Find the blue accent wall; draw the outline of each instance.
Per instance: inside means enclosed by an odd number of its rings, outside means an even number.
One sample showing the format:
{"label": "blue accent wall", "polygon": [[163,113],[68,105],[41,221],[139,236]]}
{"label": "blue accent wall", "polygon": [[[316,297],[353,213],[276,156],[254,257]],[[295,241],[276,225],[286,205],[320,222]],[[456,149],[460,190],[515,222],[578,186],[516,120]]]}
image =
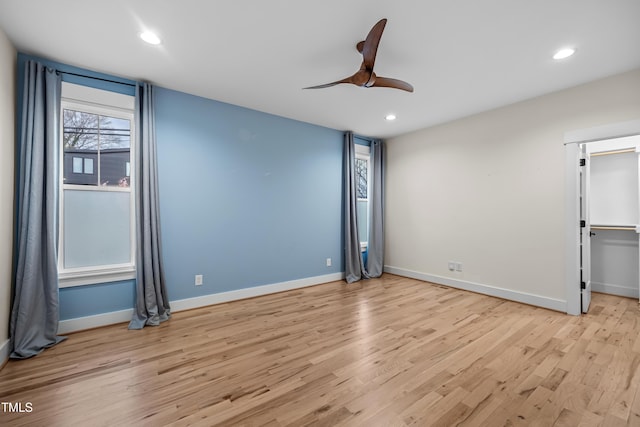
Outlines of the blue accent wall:
{"label": "blue accent wall", "polygon": [[122,310],[131,309],[133,305],[135,290],[135,280],[129,280],[102,284],[79,286],[59,289],[59,305],[60,319],[63,320]]}
{"label": "blue accent wall", "polygon": [[[169,299],[176,300],[344,271],[342,217],[343,208],[342,163],[343,132],[292,120],[163,88],[156,88],[156,125],[163,254]],[[63,320],[132,308],[134,301],[134,280],[60,289],[60,316]],[[18,89],[22,92],[24,64],[30,58],[60,70],[128,83],[132,81],[20,54],[18,58]],[[132,95],[134,87],[67,75],[62,80]],[[196,274],[204,275],[204,285],[196,287],[193,280]],[[332,267],[326,267],[326,258],[332,258]],[[22,101],[18,100],[18,116],[22,109]]]}
{"label": "blue accent wall", "polygon": [[[156,90],[156,123],[163,246],[169,298],[175,300],[343,271],[342,230],[342,132],[308,124],[162,88]],[[204,286],[194,287],[194,274],[204,274]],[[333,267],[325,267],[328,256],[333,259]]]}

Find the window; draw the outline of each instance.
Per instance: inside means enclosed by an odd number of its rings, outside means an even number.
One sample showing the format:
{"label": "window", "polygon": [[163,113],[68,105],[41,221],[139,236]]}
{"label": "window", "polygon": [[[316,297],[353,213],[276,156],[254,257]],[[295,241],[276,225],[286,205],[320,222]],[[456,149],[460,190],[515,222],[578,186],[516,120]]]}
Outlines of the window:
{"label": "window", "polygon": [[135,278],[135,239],[134,200],[132,181],[135,177],[135,171],[132,167],[134,156],[134,97],[71,84],[63,83],[62,94],[62,118],[61,199],[59,265],[60,287],[73,286]]}
{"label": "window", "polygon": [[370,176],[369,172],[370,158],[370,147],[356,144],[355,168],[357,201],[357,209],[358,233],[362,251],[366,251],[368,244],[369,222],[369,188]]}
{"label": "window", "polygon": [[356,158],[355,161],[356,172],[357,182],[357,198],[359,199],[368,200],[368,159],[362,158]]}
{"label": "window", "polygon": [[[73,163],[72,170],[73,174],[94,174],[93,163],[93,158],[85,158],[81,157],[71,156],[72,153],[68,152],[65,148],[65,155],[69,154],[69,157],[72,157]],[[65,179],[66,182],[66,176]]]}
{"label": "window", "polygon": [[[64,184],[112,186],[129,187],[129,182],[131,131],[131,120],[127,118],[116,117],[63,108],[63,133],[64,163]],[[94,172],[94,162],[98,166]]]}

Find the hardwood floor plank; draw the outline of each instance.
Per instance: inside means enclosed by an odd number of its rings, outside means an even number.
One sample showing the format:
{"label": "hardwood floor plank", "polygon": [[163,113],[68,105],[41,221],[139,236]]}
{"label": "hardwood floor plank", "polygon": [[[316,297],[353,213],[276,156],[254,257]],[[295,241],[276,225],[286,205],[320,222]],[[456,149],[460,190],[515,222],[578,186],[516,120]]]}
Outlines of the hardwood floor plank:
{"label": "hardwood floor plank", "polygon": [[0,425],[15,426],[123,425],[230,426],[408,426],[583,426],[640,425],[640,312],[636,300],[594,293],[590,313],[577,317],[447,287],[386,274],[382,277],[350,285],[338,282],[176,313],[168,323],[132,332],[121,324],[72,334],[66,341],[29,360],[8,362],[0,372],[0,401],[33,405],[31,413],[0,411]]}

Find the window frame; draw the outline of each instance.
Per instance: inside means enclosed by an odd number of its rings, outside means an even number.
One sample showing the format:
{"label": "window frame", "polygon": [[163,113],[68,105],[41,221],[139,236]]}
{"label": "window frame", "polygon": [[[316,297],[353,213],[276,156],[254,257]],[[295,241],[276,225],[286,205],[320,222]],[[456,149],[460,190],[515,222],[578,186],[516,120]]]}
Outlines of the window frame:
{"label": "window frame", "polygon": [[[367,198],[361,198],[357,197],[356,201],[367,201],[367,226],[368,226],[370,219],[370,202],[371,178],[371,158],[370,156],[371,150],[369,145],[354,144],[355,146],[355,160],[362,160],[366,161],[367,165]],[[366,233],[367,237],[367,241],[360,241],[361,252],[365,252],[368,248],[368,236],[369,232],[368,227]]]}
{"label": "window frame", "polygon": [[[135,215],[135,188],[136,176],[135,163],[136,155],[135,98],[131,96],[89,87],[63,82],[62,87],[60,118],[60,125],[59,196],[59,209],[58,270],[59,288],[72,287],[132,279],[136,277],[136,238]],[[130,259],[128,263],[68,268],[64,267],[65,257],[64,244],[65,190],[82,191],[117,192],[128,192],[130,207]],[[130,132],[129,164],[130,180],[129,187],[71,184],[64,184],[64,138],[63,113],[67,109],[129,120],[131,125]],[[99,166],[94,163],[94,170],[97,175]]]}

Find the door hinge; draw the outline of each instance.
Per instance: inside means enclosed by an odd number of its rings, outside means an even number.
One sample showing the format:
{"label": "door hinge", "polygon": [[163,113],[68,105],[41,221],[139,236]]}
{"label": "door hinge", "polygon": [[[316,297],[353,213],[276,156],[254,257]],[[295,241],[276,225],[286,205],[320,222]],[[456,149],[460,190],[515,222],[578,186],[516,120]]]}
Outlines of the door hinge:
{"label": "door hinge", "polygon": [[586,221],[584,220],[580,220],[580,227],[582,228],[586,227]]}
{"label": "door hinge", "polygon": [[581,287],[582,290],[586,289],[586,284],[584,281],[580,283]]}
{"label": "door hinge", "polygon": [[586,164],[586,159],[582,158],[580,159],[579,160],[579,166],[585,166]]}

